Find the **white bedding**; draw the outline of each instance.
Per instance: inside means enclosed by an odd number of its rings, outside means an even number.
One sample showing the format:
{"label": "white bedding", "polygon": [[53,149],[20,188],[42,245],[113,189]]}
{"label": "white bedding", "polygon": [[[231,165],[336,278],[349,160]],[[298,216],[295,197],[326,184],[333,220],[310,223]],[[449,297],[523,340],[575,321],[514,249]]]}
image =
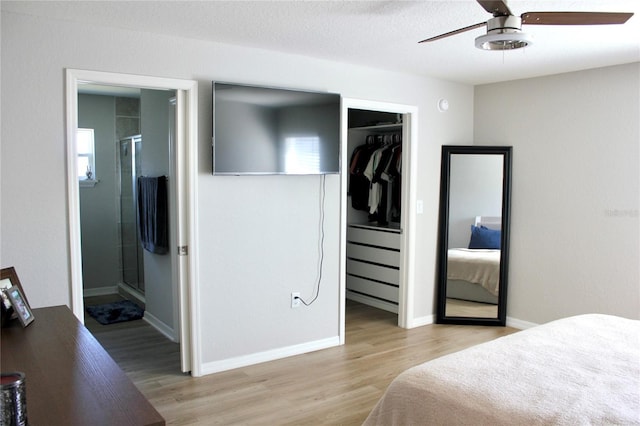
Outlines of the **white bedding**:
{"label": "white bedding", "polygon": [[529,329],[434,360],[405,371],[392,382],[365,422],[367,426],[378,425],[640,425],[640,321],[598,314],[591,314],[567,318]]}
{"label": "white bedding", "polygon": [[498,295],[499,283],[500,261],[500,250],[455,248],[448,250],[447,270],[447,278],[451,280],[464,280],[481,286],[494,295]]}

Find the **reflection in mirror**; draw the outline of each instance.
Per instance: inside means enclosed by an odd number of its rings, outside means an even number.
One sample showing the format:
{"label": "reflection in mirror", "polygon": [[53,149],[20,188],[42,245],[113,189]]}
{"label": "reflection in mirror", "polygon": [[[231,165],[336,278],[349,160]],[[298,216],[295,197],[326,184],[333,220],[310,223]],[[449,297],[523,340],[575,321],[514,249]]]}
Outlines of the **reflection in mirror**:
{"label": "reflection in mirror", "polygon": [[440,209],[440,230],[438,323],[504,325],[506,321],[506,301],[508,248],[511,147],[461,146],[443,146]]}

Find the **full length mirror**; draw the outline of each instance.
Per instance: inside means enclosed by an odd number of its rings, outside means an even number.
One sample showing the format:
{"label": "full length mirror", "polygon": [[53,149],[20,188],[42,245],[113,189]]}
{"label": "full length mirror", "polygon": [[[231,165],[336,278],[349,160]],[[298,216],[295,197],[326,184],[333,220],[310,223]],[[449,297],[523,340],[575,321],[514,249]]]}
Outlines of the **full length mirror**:
{"label": "full length mirror", "polygon": [[506,325],[506,313],[509,227],[511,162],[512,148],[503,146],[442,146],[438,275],[438,292],[437,323],[493,325]]}

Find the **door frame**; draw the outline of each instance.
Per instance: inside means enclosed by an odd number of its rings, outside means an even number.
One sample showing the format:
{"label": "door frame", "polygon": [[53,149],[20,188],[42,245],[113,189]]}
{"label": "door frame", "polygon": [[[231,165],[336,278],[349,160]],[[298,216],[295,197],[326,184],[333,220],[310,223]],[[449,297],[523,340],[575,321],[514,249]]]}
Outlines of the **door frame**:
{"label": "door frame", "polygon": [[176,292],[179,296],[179,327],[181,351],[181,368],[184,373],[190,371],[193,376],[201,376],[200,343],[197,277],[197,202],[197,168],[198,164],[197,147],[197,102],[198,88],[197,81],[74,69],[66,69],[66,126],[68,211],[70,258],[70,286],[72,310],[80,321],[84,323],[84,315],[79,190],[75,167],[77,155],[75,130],[78,126],[78,85],[84,83],[148,89],[175,90],[176,94],[175,151],[172,157],[172,166],[175,171],[176,189],[176,202],[177,243],[178,247],[188,247],[187,254],[177,256],[175,263],[178,270],[173,272],[178,279]]}
{"label": "door frame", "polygon": [[402,205],[401,214],[402,232],[401,237],[399,298],[398,311],[398,326],[404,328],[411,328],[416,326],[414,319],[415,265],[415,232],[413,228],[415,223],[417,191],[416,189],[417,171],[418,123],[418,107],[416,106],[351,98],[342,98],[342,141],[341,158],[343,159],[341,167],[341,190],[340,265],[341,274],[340,279],[340,344],[344,344],[345,336],[346,274],[346,237],[347,219],[348,161],[350,157],[347,151],[348,125],[348,109],[359,109],[403,114],[403,133],[402,137],[404,142],[402,155],[403,175],[401,191]]}

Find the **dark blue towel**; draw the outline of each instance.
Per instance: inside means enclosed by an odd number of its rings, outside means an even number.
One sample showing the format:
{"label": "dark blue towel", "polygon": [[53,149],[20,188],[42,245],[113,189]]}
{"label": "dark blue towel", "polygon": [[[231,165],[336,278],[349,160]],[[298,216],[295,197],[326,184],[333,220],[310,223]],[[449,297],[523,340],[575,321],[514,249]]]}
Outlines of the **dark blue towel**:
{"label": "dark blue towel", "polygon": [[159,254],[165,254],[169,252],[168,221],[168,206],[167,179],[164,175],[159,177],[139,177],[137,182],[138,216],[138,226],[140,238],[143,248],[152,253]]}

